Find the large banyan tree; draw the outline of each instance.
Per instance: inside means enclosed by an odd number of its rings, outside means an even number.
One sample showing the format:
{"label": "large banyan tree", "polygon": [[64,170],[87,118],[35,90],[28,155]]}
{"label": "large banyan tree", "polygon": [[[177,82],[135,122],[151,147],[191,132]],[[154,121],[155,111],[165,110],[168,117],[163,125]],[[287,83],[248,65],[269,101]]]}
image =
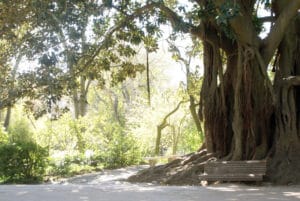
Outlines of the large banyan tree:
{"label": "large banyan tree", "polygon": [[[268,179],[274,182],[287,183],[300,181],[300,32],[300,0],[275,0],[271,1],[257,0],[193,0],[193,11],[183,16],[180,11],[184,11],[184,7],[168,7],[162,0],[154,3],[177,30],[188,32],[202,41],[203,46],[204,79],[201,91],[199,116],[204,121],[204,125],[207,153],[211,153],[221,160],[252,160],[268,159]],[[174,166],[176,162],[148,171],[154,175],[161,173],[169,174],[164,170]],[[186,178],[187,174],[195,174],[199,170],[199,166],[193,169],[185,168],[188,172],[177,174],[181,178]],[[195,155],[176,164],[187,165],[190,160],[204,162]],[[173,177],[165,181],[171,183],[179,182]],[[261,11],[270,14],[265,17],[259,17]],[[147,180],[145,172],[137,176]],[[265,37],[260,37],[263,29],[267,32]],[[270,29],[263,26],[267,22],[271,24]]]}
{"label": "large banyan tree", "polygon": [[[264,20],[272,20],[270,30],[267,36],[263,39],[259,37],[262,20],[257,17],[255,8],[260,1],[245,0],[243,1],[197,1],[203,12],[201,24],[192,32],[203,40],[204,52],[204,82],[201,92],[201,110],[199,114],[203,114],[205,127],[206,145],[208,152],[216,153],[218,157],[233,160],[269,159],[269,175],[272,180],[289,181],[299,178],[300,160],[300,77],[300,14],[298,10],[300,6],[300,1],[294,0],[289,1],[283,0],[274,0],[269,8],[270,18]],[[270,79],[267,71],[272,62],[274,76],[274,80]]]}

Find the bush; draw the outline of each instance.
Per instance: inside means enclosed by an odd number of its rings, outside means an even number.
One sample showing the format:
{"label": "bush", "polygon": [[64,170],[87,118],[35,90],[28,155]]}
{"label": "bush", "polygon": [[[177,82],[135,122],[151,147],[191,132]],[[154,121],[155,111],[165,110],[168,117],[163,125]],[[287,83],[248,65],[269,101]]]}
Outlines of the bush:
{"label": "bush", "polygon": [[137,164],[141,161],[141,152],[138,146],[137,147],[137,142],[133,137],[129,135],[125,135],[122,131],[116,132],[112,134],[112,138],[107,145],[107,146],[106,150],[103,150],[103,154],[102,155],[104,163],[105,168],[117,168],[124,167],[132,165]]}
{"label": "bush", "polygon": [[45,171],[47,165],[47,161],[48,153],[47,149],[41,147],[33,142],[17,142],[19,143],[5,144],[0,145],[0,175],[6,183],[33,183],[40,182]]}
{"label": "bush", "polygon": [[50,158],[49,165],[48,164],[47,174],[53,176],[59,176],[63,177],[65,176],[69,176],[71,171],[71,162],[68,158],[58,159]]}
{"label": "bush", "polygon": [[7,143],[8,141],[8,135],[4,129],[4,128],[0,126],[0,144],[3,143]]}
{"label": "bush", "polygon": [[86,153],[91,151],[92,150],[88,150],[85,154],[82,154],[77,151],[72,152],[72,153],[61,152],[59,151],[53,154],[49,159],[49,163],[48,167],[46,171],[48,176],[70,177],[74,175],[83,173],[90,172],[93,170],[99,170],[98,161],[93,161],[96,159],[91,156],[92,155],[86,154]]}
{"label": "bush", "polygon": [[20,118],[15,121],[14,124],[11,124],[8,129],[9,141],[9,142],[13,143],[24,142],[28,142],[28,143],[33,141],[33,134],[28,123],[25,118]]}

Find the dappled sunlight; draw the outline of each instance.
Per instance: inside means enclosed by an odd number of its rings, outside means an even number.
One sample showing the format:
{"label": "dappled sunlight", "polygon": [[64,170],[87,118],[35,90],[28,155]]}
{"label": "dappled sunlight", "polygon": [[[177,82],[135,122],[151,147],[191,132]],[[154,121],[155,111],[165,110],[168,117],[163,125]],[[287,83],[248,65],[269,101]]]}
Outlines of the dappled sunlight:
{"label": "dappled sunlight", "polygon": [[293,198],[298,198],[300,201],[300,191],[299,193],[300,189],[300,185],[298,191],[299,192],[284,192],[284,196],[285,196]]}
{"label": "dappled sunlight", "polygon": [[207,187],[195,186],[164,186],[154,185],[150,183],[138,184],[134,184],[121,181],[117,182],[93,184],[71,184],[63,185],[59,184],[45,185],[24,185],[20,186],[12,185],[5,185],[1,186],[0,191],[1,200],[10,201],[28,200],[33,201],[58,201],[62,200],[67,201],[130,201],[134,200],[141,201],[183,201],[210,200],[217,201],[221,200],[228,201],[241,201],[245,200],[250,201],[262,201],[266,200],[285,201],[295,201],[300,199],[299,187],[254,187],[242,185],[235,185],[229,184],[215,185]]}
{"label": "dappled sunlight", "polygon": [[[300,199],[299,186],[291,187],[282,186],[284,187],[273,186],[275,187],[267,186],[263,186],[251,187],[243,185],[239,185],[221,184],[222,185],[218,185],[206,187],[208,189],[216,192],[220,192],[224,194],[224,199],[222,200],[248,200],[250,197],[250,200],[272,200],[285,201],[296,200]],[[286,190],[291,190],[287,193]]]}
{"label": "dappled sunlight", "polygon": [[238,186],[226,186],[222,187],[207,187],[207,189],[216,190],[224,192],[235,192],[239,190]]}
{"label": "dappled sunlight", "polygon": [[22,196],[23,195],[28,194],[28,191],[21,191],[17,193],[18,196]]}
{"label": "dappled sunlight", "polygon": [[113,170],[106,170],[96,173],[89,174],[77,176],[66,180],[64,183],[65,184],[71,183],[75,184],[79,184],[83,183],[88,184],[93,184],[106,183],[110,182],[118,184],[120,181],[118,180],[123,180],[134,174],[138,171],[148,167],[149,166],[139,166],[137,167],[132,167],[124,168]]}
{"label": "dappled sunlight", "polygon": [[221,200],[228,201],[266,201],[295,201],[300,199],[299,186],[285,186],[281,187],[275,186],[250,186],[230,183],[224,184],[217,184],[204,187],[202,186],[163,186],[152,183],[130,183],[125,181],[128,175],[131,175],[148,166],[141,166],[137,167],[132,167],[113,170],[106,170],[98,173],[88,174],[71,178],[60,184],[28,185],[2,185],[0,189],[0,200],[7,201],[61,201],[59,200],[68,201],[130,201],[134,200],[141,201],[183,201],[210,200],[217,201]]}

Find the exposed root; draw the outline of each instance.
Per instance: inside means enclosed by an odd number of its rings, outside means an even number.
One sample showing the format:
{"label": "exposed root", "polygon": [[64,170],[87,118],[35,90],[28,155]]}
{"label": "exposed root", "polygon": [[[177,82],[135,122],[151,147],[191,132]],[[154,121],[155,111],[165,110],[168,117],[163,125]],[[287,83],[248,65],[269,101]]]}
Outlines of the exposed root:
{"label": "exposed root", "polygon": [[156,183],[172,185],[200,185],[201,181],[199,180],[198,176],[203,173],[204,169],[204,164],[208,161],[213,159],[215,155],[207,154],[206,150],[201,151],[197,152],[182,157],[164,165],[157,166],[146,169],[141,171],[135,175],[129,178],[128,181],[133,182],[137,182]]}

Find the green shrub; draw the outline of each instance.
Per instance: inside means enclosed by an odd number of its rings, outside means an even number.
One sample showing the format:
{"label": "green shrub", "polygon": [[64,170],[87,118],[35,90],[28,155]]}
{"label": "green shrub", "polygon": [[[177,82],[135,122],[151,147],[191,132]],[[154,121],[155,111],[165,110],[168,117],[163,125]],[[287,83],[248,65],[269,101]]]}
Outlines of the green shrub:
{"label": "green shrub", "polygon": [[4,128],[0,126],[0,144],[3,143],[7,143],[8,141],[8,135],[4,129]]}
{"label": "green shrub", "polygon": [[193,124],[191,127],[191,125],[187,127],[186,127],[184,131],[183,132],[184,137],[179,143],[179,149],[182,153],[183,154],[193,152],[199,149],[201,144],[203,143],[203,140],[201,135],[203,135],[204,134],[199,134],[195,126]]}
{"label": "green shrub", "polygon": [[133,137],[128,134],[127,135],[120,131],[118,133],[117,129],[116,132],[112,134],[112,139],[110,139],[106,150],[103,150],[103,154],[101,156],[103,157],[104,165],[107,168],[116,168],[125,167],[131,165],[138,164],[141,160],[141,152],[139,148],[139,146],[137,146],[137,142]]}
{"label": "green shrub", "polygon": [[70,161],[63,161],[63,163],[59,164],[55,163],[57,162],[53,160],[51,160],[48,167],[47,172],[48,175],[55,176],[61,176],[59,177],[69,176],[71,171],[71,165]]}
{"label": "green shrub", "polygon": [[31,131],[28,123],[24,118],[20,118],[20,119],[15,120],[15,122],[9,126],[8,130],[9,140],[11,143],[26,142],[32,142],[33,140],[33,135],[32,131]]}
{"label": "green shrub", "polygon": [[88,158],[83,154],[78,153],[73,155],[66,155],[62,154],[62,157],[51,157],[49,161],[49,165],[47,169],[47,174],[53,176],[67,177],[86,172],[90,172],[98,166],[93,164],[92,163],[92,158]]}
{"label": "green shrub", "polygon": [[4,180],[4,182],[23,183],[35,183],[41,181],[47,165],[47,161],[48,153],[47,149],[41,147],[33,142],[17,142],[19,143],[4,144],[0,145],[0,175]]}

